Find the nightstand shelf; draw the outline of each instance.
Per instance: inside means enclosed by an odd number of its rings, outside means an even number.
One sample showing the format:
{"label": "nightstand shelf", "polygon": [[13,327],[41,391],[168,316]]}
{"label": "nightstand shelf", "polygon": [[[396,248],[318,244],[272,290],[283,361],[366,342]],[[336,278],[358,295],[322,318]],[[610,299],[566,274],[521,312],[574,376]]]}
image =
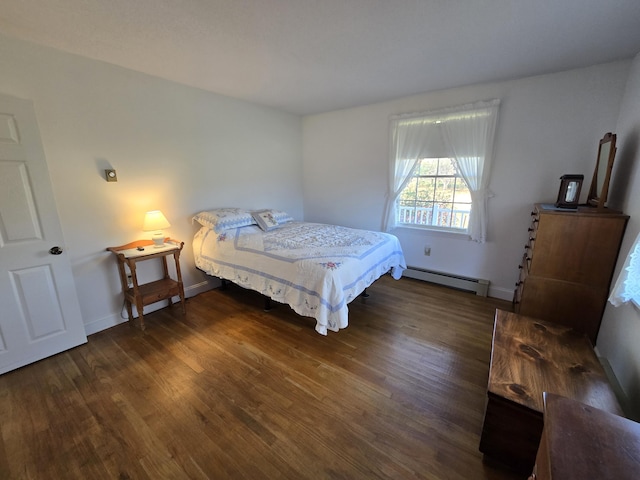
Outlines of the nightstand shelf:
{"label": "nightstand shelf", "polygon": [[[134,320],[132,306],[135,304],[138,314],[140,329],[145,330],[143,307],[164,300],[168,301],[169,307],[173,304],[172,297],[178,296],[182,305],[182,311],[186,314],[184,290],[181,273],[179,259],[184,243],[167,238],[164,246],[156,248],[151,240],[141,240],[117,247],[106,248],[117,256],[119,274],[130,323],[133,324]],[[152,259],[162,259],[163,278],[140,285],[137,278],[136,263]],[[176,279],[170,278],[167,261],[168,256],[174,256]],[[130,272],[131,286],[130,284],[126,266]]]}

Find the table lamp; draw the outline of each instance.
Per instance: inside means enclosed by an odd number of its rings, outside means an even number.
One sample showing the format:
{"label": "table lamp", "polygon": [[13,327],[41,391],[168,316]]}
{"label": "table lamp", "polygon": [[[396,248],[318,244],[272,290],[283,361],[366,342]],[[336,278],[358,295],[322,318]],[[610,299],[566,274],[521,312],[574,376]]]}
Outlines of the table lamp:
{"label": "table lamp", "polygon": [[143,224],[143,231],[154,231],[152,238],[155,248],[163,247],[164,243],[164,237],[162,229],[170,227],[170,224],[166,218],[160,210],[155,210],[146,212]]}

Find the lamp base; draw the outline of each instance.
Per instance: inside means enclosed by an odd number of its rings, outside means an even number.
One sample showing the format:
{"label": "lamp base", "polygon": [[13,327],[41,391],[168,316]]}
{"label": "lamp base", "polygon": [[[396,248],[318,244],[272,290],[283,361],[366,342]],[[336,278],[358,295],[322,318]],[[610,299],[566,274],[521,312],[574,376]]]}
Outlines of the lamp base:
{"label": "lamp base", "polygon": [[154,243],[154,248],[159,248],[164,246],[164,240],[165,240],[164,236],[162,232],[157,232],[152,236],[152,240]]}

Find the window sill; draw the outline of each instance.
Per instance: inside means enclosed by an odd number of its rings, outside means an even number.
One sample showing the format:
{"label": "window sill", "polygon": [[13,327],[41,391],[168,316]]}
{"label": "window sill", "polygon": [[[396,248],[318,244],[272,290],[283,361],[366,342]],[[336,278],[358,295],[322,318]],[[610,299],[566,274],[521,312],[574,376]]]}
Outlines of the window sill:
{"label": "window sill", "polygon": [[399,224],[396,228],[400,229],[404,229],[414,231],[421,231],[426,233],[446,236],[456,238],[466,237],[469,239],[471,239],[467,230],[448,229],[440,228],[432,228],[425,226],[414,225],[404,224]]}

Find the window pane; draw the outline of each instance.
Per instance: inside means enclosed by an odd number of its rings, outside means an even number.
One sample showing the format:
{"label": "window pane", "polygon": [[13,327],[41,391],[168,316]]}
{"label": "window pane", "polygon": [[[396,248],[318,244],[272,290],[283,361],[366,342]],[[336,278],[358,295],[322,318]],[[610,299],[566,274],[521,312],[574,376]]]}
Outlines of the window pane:
{"label": "window pane", "polygon": [[468,228],[470,208],[470,204],[460,204],[456,203],[453,208],[452,219],[452,227],[459,228]]}
{"label": "window pane", "polygon": [[421,201],[435,201],[435,190],[436,178],[417,178],[418,184],[418,190],[417,199]]}
{"label": "window pane", "polygon": [[439,160],[438,175],[456,175],[456,171],[453,160],[449,158],[441,158]]}
{"label": "window pane", "polygon": [[416,224],[423,225],[431,225],[431,221],[433,208],[433,202],[423,202],[417,205],[416,212]]}
{"label": "window pane", "polygon": [[438,158],[425,158],[420,161],[420,166],[417,170],[419,175],[436,175],[438,167]]}
{"label": "window pane", "polygon": [[434,207],[434,213],[433,211],[434,220],[433,224],[442,227],[448,227],[448,208],[446,203],[438,202]]}
{"label": "window pane", "polygon": [[410,180],[405,188],[402,192],[400,196],[400,202],[406,202],[413,203],[416,198],[416,185],[418,179],[414,177]]}
{"label": "window pane", "polygon": [[454,199],[454,195],[455,177],[438,177],[436,186],[437,192],[437,201],[452,202]]}
{"label": "window pane", "polygon": [[466,230],[468,226],[468,217],[470,209],[470,195],[464,180],[457,175],[454,162],[448,158],[422,158],[413,178],[409,182],[400,196],[398,203],[398,221],[402,223],[448,229],[452,228]]}
{"label": "window pane", "polygon": [[455,195],[455,201],[460,202],[471,203],[471,197],[470,192],[465,181],[461,178],[457,178],[456,182]]}
{"label": "window pane", "polygon": [[415,223],[415,206],[413,203],[409,203],[400,201],[398,205],[398,222],[403,223]]}

